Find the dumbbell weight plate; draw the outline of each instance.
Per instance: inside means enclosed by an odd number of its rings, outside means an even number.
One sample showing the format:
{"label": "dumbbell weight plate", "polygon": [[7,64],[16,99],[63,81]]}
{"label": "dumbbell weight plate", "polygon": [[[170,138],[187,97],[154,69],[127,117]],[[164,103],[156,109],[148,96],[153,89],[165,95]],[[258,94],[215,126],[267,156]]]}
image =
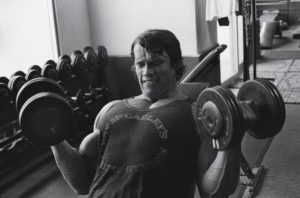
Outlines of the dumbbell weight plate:
{"label": "dumbbell weight plate", "polygon": [[25,74],[26,75],[23,71],[19,70],[17,71],[13,73],[12,72],[11,78],[14,76],[21,76],[25,78]]}
{"label": "dumbbell weight plate", "polygon": [[283,113],[281,105],[279,105],[278,100],[274,96],[270,90],[262,82],[255,80],[249,80],[241,86],[237,96],[238,100],[243,101],[253,101],[257,107],[259,111],[259,118],[255,125],[251,126],[247,131],[251,136],[255,138],[262,139],[274,136],[279,133],[282,128],[284,124],[284,121],[281,114]]}
{"label": "dumbbell weight plate", "polygon": [[240,141],[244,134],[243,129],[243,123],[242,121],[243,117],[241,108],[239,103],[234,95],[230,90],[225,88],[221,86],[216,86],[215,88],[222,93],[225,98],[226,99],[228,104],[233,111],[232,112],[234,127],[232,128],[236,131],[233,132],[233,134],[237,134],[233,136],[232,143],[236,143],[236,142]]}
{"label": "dumbbell weight plate", "polygon": [[16,75],[17,76],[14,76],[9,80],[8,87],[11,93],[12,93],[12,97],[15,98],[17,96],[18,92],[22,86],[26,83],[26,79],[24,77]]}
{"label": "dumbbell weight plate", "polygon": [[83,55],[83,52],[79,50],[77,50],[73,51],[73,53],[71,55],[71,60],[73,56],[79,55]]}
{"label": "dumbbell weight plate", "polygon": [[56,67],[56,62],[54,60],[50,59],[46,61],[44,65],[48,64],[55,65]]}
{"label": "dumbbell weight plate", "polygon": [[88,51],[90,50],[94,50],[92,46],[86,46],[85,48],[84,46],[83,53],[83,54]]}
{"label": "dumbbell weight plate", "polygon": [[85,50],[84,55],[85,60],[86,58],[88,68],[90,71],[94,71],[98,69],[99,67],[99,65],[97,59],[97,55],[93,49],[92,48],[90,49],[89,47],[89,50]]}
{"label": "dumbbell weight plate", "polygon": [[40,78],[36,78],[29,81],[24,84],[18,93],[16,97],[16,108],[18,112],[19,112],[24,103],[32,96],[38,93],[43,92],[49,92],[58,94],[62,96],[64,96],[64,91],[62,87],[59,84],[52,80],[47,78],[41,77]]}
{"label": "dumbbell weight plate", "polygon": [[29,81],[35,78],[41,77],[40,72],[40,71],[33,69],[30,70],[26,73],[25,78],[28,82]]}
{"label": "dumbbell weight plate", "polygon": [[280,93],[274,84],[273,84],[267,80],[261,79],[255,79],[258,81],[263,84],[266,88],[268,88],[273,97],[275,98],[277,103],[280,108],[280,112],[281,112],[279,115],[281,119],[280,123],[281,122],[284,122],[285,120],[286,115],[285,104],[283,99]]}
{"label": "dumbbell weight plate", "polygon": [[45,77],[51,79],[55,81],[58,81],[58,73],[56,69],[56,65],[50,64],[45,64],[42,69],[41,74],[42,77]]}
{"label": "dumbbell weight plate", "polygon": [[6,105],[10,103],[11,98],[11,94],[9,88],[8,89],[7,84],[1,83],[0,84],[0,106]]}
{"label": "dumbbell weight plate", "polygon": [[104,67],[108,62],[108,56],[107,49],[103,46],[98,46],[97,48],[97,52],[98,62],[101,67]]}
{"label": "dumbbell weight plate", "polygon": [[73,109],[65,98],[57,94],[53,93],[43,92],[32,96],[25,102],[20,111],[19,116],[19,121],[22,131],[29,141],[36,145],[43,146],[49,146],[57,144],[71,136],[75,129],[74,117],[74,113]]}
{"label": "dumbbell weight plate", "polygon": [[[200,128],[204,135],[213,137],[210,135],[215,128],[219,128],[222,132],[214,137],[219,140],[219,150],[223,150],[229,147],[232,142],[232,140],[237,134],[233,134],[238,130],[234,127],[238,126],[233,122],[235,121],[234,116],[234,110],[228,102],[226,98],[223,93],[214,88],[207,88],[199,94],[197,101],[197,117],[199,121],[198,123]],[[213,114],[207,116],[206,114],[211,112],[204,112],[206,111],[203,107],[207,106],[206,105],[208,101],[214,104],[220,112],[222,117],[222,121],[221,125],[216,125],[215,119],[215,115]],[[209,130],[207,126],[212,126]],[[213,122],[211,123],[204,123],[206,122]]]}
{"label": "dumbbell weight plate", "polygon": [[77,54],[71,57],[71,65],[73,65],[74,74],[79,77],[84,76],[86,75],[88,71],[87,64],[87,63],[83,55],[81,54]]}
{"label": "dumbbell weight plate", "polygon": [[7,85],[9,81],[9,79],[7,77],[3,76],[1,76],[0,79],[0,83],[3,83]]}
{"label": "dumbbell weight plate", "polygon": [[33,65],[28,68],[28,73],[30,70],[34,70],[38,71],[39,75],[41,72],[42,68],[40,66],[36,65]]}
{"label": "dumbbell weight plate", "polygon": [[59,58],[59,59],[56,66],[56,70],[57,70],[59,75],[59,79],[63,81],[70,81],[72,78],[73,73],[73,69],[71,65],[71,60],[69,56],[68,55],[64,55],[60,57]]}

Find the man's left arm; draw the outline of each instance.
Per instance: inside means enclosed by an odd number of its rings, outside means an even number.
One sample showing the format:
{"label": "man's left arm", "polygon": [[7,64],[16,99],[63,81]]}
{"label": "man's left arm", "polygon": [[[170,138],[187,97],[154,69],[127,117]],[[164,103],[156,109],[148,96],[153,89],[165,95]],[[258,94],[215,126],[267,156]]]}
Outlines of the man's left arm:
{"label": "man's left arm", "polygon": [[228,149],[223,151],[218,151],[213,148],[210,143],[206,139],[202,144],[199,151],[197,161],[197,181],[199,192],[202,198],[209,197],[220,197],[224,198],[227,197],[234,192],[237,186],[239,181],[240,167],[240,144],[235,145]]}
{"label": "man's left arm", "polygon": [[[198,152],[197,161],[197,183],[200,194],[202,198],[211,197],[220,197],[224,198],[227,197],[234,192],[239,182],[240,168],[241,141],[238,143],[225,150],[219,151],[211,145],[217,145],[212,143],[212,139],[207,137],[202,136],[198,128],[197,128],[199,136],[201,139],[201,145]],[[192,103],[192,108],[195,121],[197,122],[196,109],[196,103]]]}

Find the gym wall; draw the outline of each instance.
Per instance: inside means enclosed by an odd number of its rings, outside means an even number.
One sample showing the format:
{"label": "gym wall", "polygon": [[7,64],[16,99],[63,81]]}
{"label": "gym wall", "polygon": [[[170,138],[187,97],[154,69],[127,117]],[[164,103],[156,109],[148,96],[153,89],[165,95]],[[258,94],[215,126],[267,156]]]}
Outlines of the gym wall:
{"label": "gym wall", "polygon": [[[189,71],[199,62],[198,58],[200,52],[216,44],[216,36],[209,31],[211,27],[205,27],[202,29],[197,25],[200,21],[202,25],[206,23],[203,19],[199,21],[199,15],[195,13],[201,13],[201,1],[192,1],[168,0],[155,2],[146,0],[133,0],[123,1],[101,0],[102,1],[94,0],[87,1],[75,0],[55,0],[55,4],[57,15],[57,25],[60,44],[61,54],[70,54],[73,50],[82,48],[83,42],[90,43],[94,47],[101,45],[105,46],[108,52],[110,62],[106,78],[111,89],[115,90],[113,98],[121,98],[129,96],[139,92],[137,85],[135,83],[130,86],[134,80],[132,74],[126,75],[130,70],[132,61],[129,55],[131,43],[138,34],[149,28],[162,28],[172,30],[180,41],[185,62]],[[220,82],[220,75],[213,70],[211,75],[208,76],[216,82]],[[206,42],[209,36],[210,43]],[[121,86],[127,85],[125,89]],[[172,12],[167,11],[172,9]],[[211,24],[212,27],[216,24]]]}

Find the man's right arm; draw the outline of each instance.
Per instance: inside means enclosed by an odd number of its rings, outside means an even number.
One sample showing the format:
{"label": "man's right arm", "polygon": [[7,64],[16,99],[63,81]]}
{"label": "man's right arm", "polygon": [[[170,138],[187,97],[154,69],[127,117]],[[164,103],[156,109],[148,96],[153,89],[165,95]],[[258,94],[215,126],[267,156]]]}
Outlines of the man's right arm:
{"label": "man's right arm", "polygon": [[91,133],[84,138],[78,149],[72,147],[66,140],[60,143],[51,147],[56,163],[64,178],[72,188],[77,194],[88,194],[90,186],[93,180],[96,169],[96,166],[98,158],[98,143],[100,132],[100,121],[105,113],[118,101],[113,101],[104,106],[99,113],[96,118],[94,124],[94,132]]}

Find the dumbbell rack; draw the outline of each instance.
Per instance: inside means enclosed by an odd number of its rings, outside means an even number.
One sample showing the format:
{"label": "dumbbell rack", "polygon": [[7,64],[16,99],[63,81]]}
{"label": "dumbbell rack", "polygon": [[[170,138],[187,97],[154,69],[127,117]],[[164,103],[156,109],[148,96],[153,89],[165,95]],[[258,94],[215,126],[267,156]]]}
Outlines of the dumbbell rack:
{"label": "dumbbell rack", "polygon": [[[108,101],[107,96],[110,94],[105,85],[105,80],[103,71],[104,67],[108,65],[108,57],[107,52],[104,46],[98,46],[95,52],[91,46],[86,46],[83,51],[77,50],[70,57],[67,55],[60,56],[57,63],[52,60],[48,60],[42,68],[35,65],[30,67],[27,74],[19,71],[14,73],[10,79],[22,79],[24,82],[18,84],[16,80],[6,84],[11,94],[11,98],[7,104],[1,104],[0,119],[0,178],[5,178],[0,180],[0,190],[8,186],[32,169],[40,164],[53,158],[49,147],[38,147],[32,144],[25,138],[19,125],[18,114],[16,110],[16,96],[18,91],[26,82],[36,78],[43,77],[48,78],[61,85],[64,85],[64,90],[71,91],[71,96],[76,95],[76,91],[81,89],[85,95],[91,90],[97,90],[91,98],[96,97],[94,101],[90,101],[89,97],[84,97],[88,103],[87,107],[81,107],[86,111],[90,107],[92,112],[91,119],[93,119],[94,114]],[[79,130],[73,138],[68,140],[72,145],[77,146],[84,136],[92,131],[92,125],[89,121],[87,125]],[[70,73],[63,73],[71,70],[76,70],[77,74],[70,75]],[[104,89],[104,94],[98,94],[98,89]],[[30,75],[34,69],[40,69],[34,72],[39,75]],[[69,87],[67,81],[69,80],[72,87]],[[70,78],[65,81],[61,77]],[[9,86],[14,84],[19,86]],[[100,102],[102,104],[95,104]]]}

